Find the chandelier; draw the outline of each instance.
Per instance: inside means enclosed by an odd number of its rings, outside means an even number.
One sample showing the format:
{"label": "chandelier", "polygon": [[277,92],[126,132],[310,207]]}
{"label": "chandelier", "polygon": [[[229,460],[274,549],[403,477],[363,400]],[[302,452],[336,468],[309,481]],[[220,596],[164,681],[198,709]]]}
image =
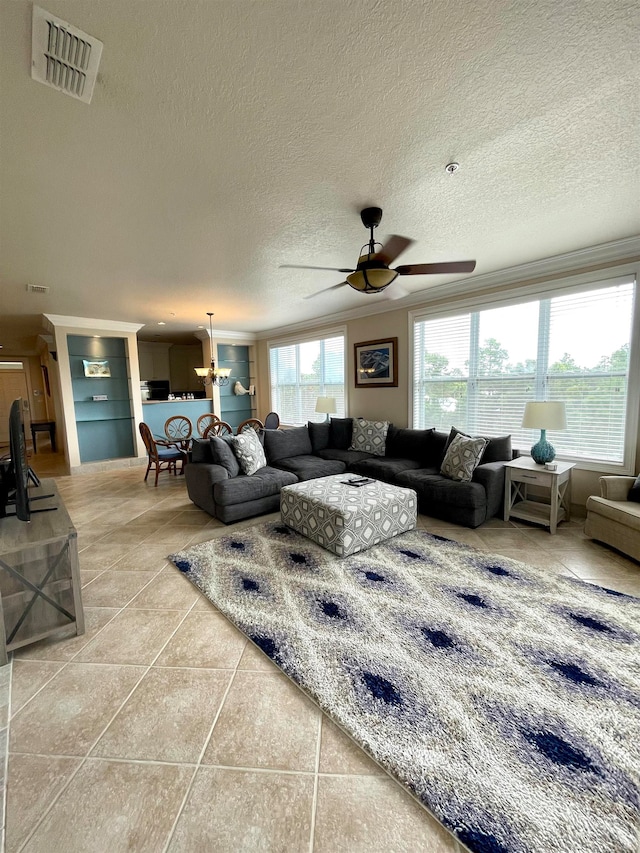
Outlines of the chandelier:
{"label": "chandelier", "polygon": [[209,318],[210,334],[210,343],[211,355],[210,366],[206,367],[196,367],[194,369],[200,381],[204,386],[208,385],[225,386],[229,384],[230,368],[216,368],[213,356],[213,347],[212,322],[213,312],[206,312]]}

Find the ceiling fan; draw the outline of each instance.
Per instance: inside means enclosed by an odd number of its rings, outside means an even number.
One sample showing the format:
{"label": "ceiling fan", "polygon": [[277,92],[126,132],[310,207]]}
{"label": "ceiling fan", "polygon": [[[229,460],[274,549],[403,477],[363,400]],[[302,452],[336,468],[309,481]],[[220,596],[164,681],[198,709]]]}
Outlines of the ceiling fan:
{"label": "ceiling fan", "polygon": [[[465,261],[402,265],[390,270],[389,265],[415,241],[408,238],[396,235],[391,235],[384,246],[374,240],[374,230],[380,223],[383,209],[376,207],[362,209],[360,214],[363,224],[370,232],[369,242],[362,247],[356,269],[330,268],[312,266],[283,264],[280,268],[329,270],[348,274],[344,281],[306,297],[311,298],[321,293],[348,285],[358,291],[365,293],[378,293],[387,288],[400,275],[416,275],[470,273],[475,269],[476,261]],[[381,248],[376,252],[376,245]]]}

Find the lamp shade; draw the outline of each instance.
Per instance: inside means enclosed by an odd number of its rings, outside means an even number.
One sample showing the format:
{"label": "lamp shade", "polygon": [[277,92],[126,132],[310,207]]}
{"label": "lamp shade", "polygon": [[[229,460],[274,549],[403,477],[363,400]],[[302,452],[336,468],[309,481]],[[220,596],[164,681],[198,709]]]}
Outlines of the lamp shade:
{"label": "lamp shade", "polygon": [[389,285],[396,279],[398,275],[397,271],[388,269],[389,268],[367,268],[359,269],[346,276],[346,280],[351,287],[359,291],[368,293],[381,291]]}
{"label": "lamp shade", "polygon": [[327,397],[318,397],[316,403],[315,411],[318,413],[332,414],[337,411],[335,398]]}
{"label": "lamp shade", "polygon": [[566,411],[564,402],[538,402],[526,402],[522,423],[522,427],[527,428],[550,430],[562,430],[566,429]]}

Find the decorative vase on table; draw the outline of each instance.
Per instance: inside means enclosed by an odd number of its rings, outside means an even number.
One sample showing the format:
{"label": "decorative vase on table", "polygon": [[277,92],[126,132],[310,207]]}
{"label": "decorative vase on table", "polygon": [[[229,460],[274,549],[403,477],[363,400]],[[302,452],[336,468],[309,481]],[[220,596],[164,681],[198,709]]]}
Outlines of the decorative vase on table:
{"label": "decorative vase on table", "polygon": [[527,428],[540,429],[541,433],[539,441],[531,447],[531,458],[538,464],[543,465],[554,460],[556,453],[555,448],[546,439],[546,429],[561,430],[566,429],[566,415],[564,402],[536,401],[526,403],[521,427]]}

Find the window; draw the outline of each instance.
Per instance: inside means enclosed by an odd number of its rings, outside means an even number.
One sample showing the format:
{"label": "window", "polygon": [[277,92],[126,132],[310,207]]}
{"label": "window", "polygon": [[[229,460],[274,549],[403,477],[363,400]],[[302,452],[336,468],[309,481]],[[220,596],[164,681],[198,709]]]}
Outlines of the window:
{"label": "window", "polygon": [[316,398],[322,396],[336,398],[336,417],[345,417],[344,350],[344,334],[317,340],[270,346],[271,409],[278,413],[282,422],[288,424],[303,424],[309,421],[322,421],[327,416],[315,412]]}
{"label": "window", "polygon": [[576,459],[621,464],[625,462],[625,436],[629,391],[629,357],[635,289],[633,279],[614,284],[440,319],[417,319],[414,324],[414,380],[413,423],[416,428],[432,427],[448,430],[452,425],[474,434],[512,434],[515,446],[527,449],[539,438],[539,431],[523,430],[520,425],[527,400],[557,400],[566,402],[568,428],[548,436],[559,455]]}

